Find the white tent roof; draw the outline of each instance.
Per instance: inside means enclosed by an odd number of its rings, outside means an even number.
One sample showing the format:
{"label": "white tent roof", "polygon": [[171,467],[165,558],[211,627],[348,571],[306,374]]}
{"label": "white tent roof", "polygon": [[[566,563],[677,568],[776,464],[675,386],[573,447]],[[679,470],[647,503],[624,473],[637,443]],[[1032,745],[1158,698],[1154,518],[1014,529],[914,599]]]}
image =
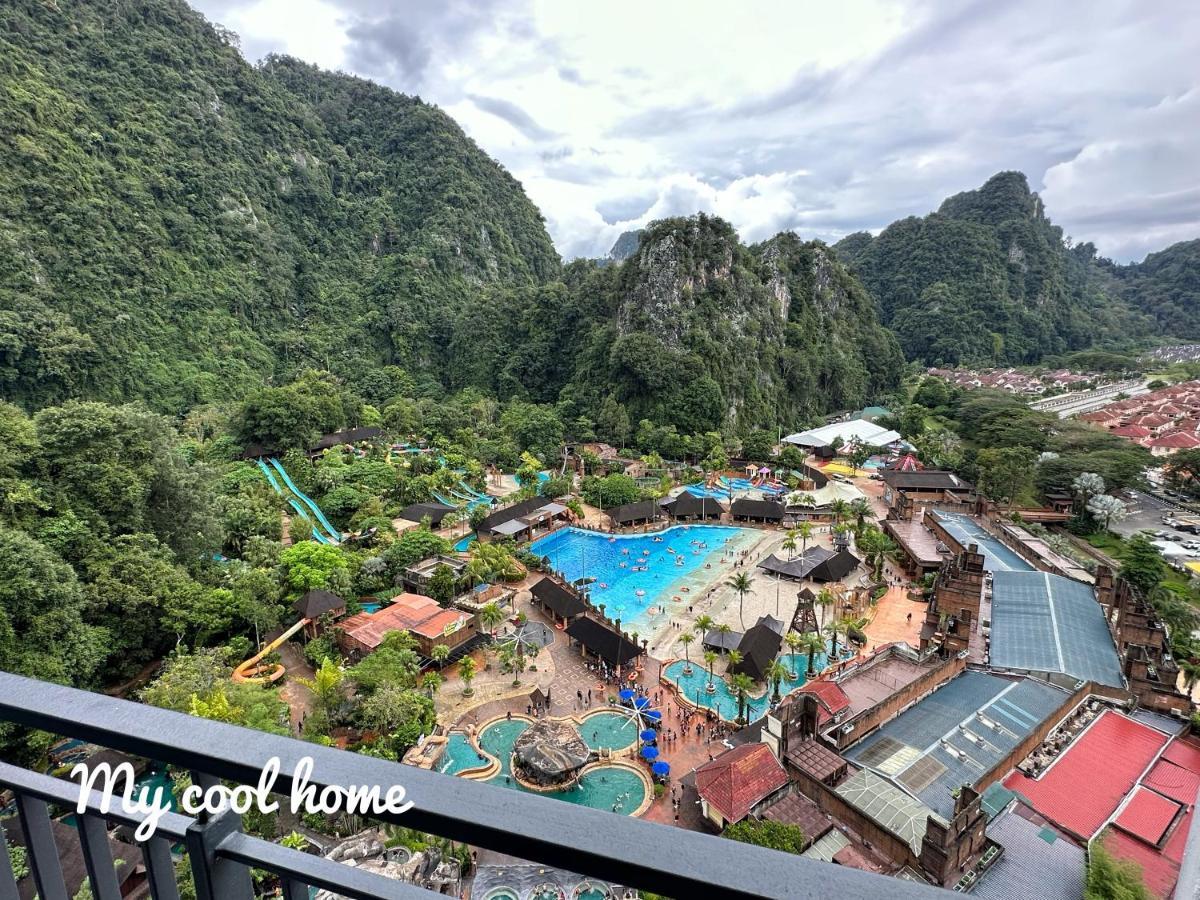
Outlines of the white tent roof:
{"label": "white tent roof", "polygon": [[817,428],[792,434],[783,438],[784,442],[807,447],[821,447],[831,445],[835,439],[840,438],[843,445],[857,443],[880,447],[886,446],[901,440],[901,435],[894,431],[886,429],[866,420],[858,419],[844,422],[834,423]]}

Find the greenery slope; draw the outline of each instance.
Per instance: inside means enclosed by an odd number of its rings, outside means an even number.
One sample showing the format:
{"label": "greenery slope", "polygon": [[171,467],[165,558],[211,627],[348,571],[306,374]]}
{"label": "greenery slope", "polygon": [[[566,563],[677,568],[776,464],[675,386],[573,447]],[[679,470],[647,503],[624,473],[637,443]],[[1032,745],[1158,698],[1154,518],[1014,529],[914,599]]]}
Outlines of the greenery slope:
{"label": "greenery slope", "polygon": [[604,427],[615,418],[646,419],[687,432],[732,429],[738,432],[808,419],[832,410],[854,407],[897,388],[902,359],[893,337],[877,323],[870,297],[823,244],[802,242],[794,234],[781,234],[754,248],[741,245],[728,222],[701,215],[652,223],[642,234],[638,249],[623,264],[578,270],[574,293],[599,304],[589,335],[579,348],[577,372],[563,395]]}
{"label": "greenery slope", "polygon": [[446,115],[416,99],[286,60],[271,60],[258,70],[246,65],[233,45],[180,0],[111,4],[16,2],[0,10],[0,112],[9,138],[0,147],[0,381],[7,396],[31,408],[77,395],[109,400],[141,397],[165,412],[239,395],[254,385],[314,365],[352,376],[382,361],[433,362],[459,309],[492,285],[530,286],[557,273],[559,264],[538,212],[512,178],[475,146]]}
{"label": "greenery slope", "polygon": [[1068,246],[1060,228],[1051,223],[1021,172],[1004,172],[992,177],[979,189],[949,197],[936,212],[922,218],[912,217],[893,223],[877,237],[862,233],[849,236],[836,245],[837,253],[850,264],[878,302],[882,320],[894,329],[907,356],[929,363],[948,364],[963,362],[1031,363],[1049,355],[1096,346],[1123,347],[1153,332],[1153,322],[1129,308],[1117,295],[1091,244]]}
{"label": "greenery slope", "polygon": [[1158,328],[1163,334],[1182,339],[1200,340],[1200,239],[1174,244],[1162,251],[1148,255],[1143,262],[1127,266],[1107,266],[1115,281],[1114,289],[1134,307],[1154,318]]}

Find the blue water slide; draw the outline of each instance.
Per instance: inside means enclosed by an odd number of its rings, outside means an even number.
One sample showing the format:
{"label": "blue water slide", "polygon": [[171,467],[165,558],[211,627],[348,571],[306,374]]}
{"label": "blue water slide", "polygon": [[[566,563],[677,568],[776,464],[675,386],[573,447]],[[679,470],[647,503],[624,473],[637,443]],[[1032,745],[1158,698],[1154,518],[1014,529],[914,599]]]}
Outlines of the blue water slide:
{"label": "blue water slide", "polygon": [[464,505],[462,500],[449,498],[435,492],[431,494],[438,502],[444,505],[457,508]]}
{"label": "blue water slide", "polygon": [[448,492],[451,496],[457,498],[462,501],[469,502],[477,502],[479,498],[474,496],[465,494],[452,488]]}
{"label": "blue water slide", "polygon": [[334,543],[342,541],[342,535],[327,519],[314,501],[297,488],[280,462],[276,458],[272,458],[268,461],[290,490],[312,513]]}
{"label": "blue water slide", "polygon": [[[294,512],[312,526],[312,535],[315,540],[321,543],[327,544],[334,543],[316,527],[312,525],[312,519],[309,513],[295,497],[288,495],[287,500]],[[265,465],[260,458],[257,462],[259,467],[271,485],[277,493],[284,494],[285,492],[272,470]]]}
{"label": "blue water slide", "polygon": [[457,485],[460,491],[478,500],[482,500],[491,503],[493,499],[488,495],[477,491],[472,488],[464,481],[460,480]]}

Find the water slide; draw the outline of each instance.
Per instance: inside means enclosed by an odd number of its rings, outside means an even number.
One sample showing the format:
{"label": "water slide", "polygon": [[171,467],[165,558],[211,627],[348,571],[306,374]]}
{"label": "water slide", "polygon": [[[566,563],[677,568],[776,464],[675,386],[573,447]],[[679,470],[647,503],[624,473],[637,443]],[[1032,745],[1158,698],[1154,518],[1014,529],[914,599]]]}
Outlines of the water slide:
{"label": "water slide", "polygon": [[261,660],[278,648],[300,630],[313,620],[302,618],[256,654],[239,665],[232,674],[232,680],[237,683],[270,684],[282,678],[286,671],[282,664],[261,664]]}
{"label": "water slide", "polygon": [[452,498],[435,492],[431,494],[435,500],[444,505],[459,508],[464,506],[472,510],[477,505],[490,503],[490,501],[476,499],[468,501],[464,498],[459,497],[451,490]]}
{"label": "water slide", "polygon": [[314,501],[297,488],[278,459],[272,458],[267,462],[272,466],[291,492],[309,509],[334,543],[339,543],[343,538],[342,533],[331,524]]}
{"label": "water slide", "polygon": [[271,468],[267,467],[260,458],[257,462],[260,469],[276,492],[287,497],[287,501],[295,513],[311,526],[312,537],[319,543],[330,544],[335,543],[313,524],[311,516],[295,497],[290,495],[280,484]]}
{"label": "water slide", "polygon": [[475,499],[486,501],[490,503],[494,500],[491,496],[477,491],[472,488],[464,481],[460,480],[458,483],[458,489],[462,492]]}

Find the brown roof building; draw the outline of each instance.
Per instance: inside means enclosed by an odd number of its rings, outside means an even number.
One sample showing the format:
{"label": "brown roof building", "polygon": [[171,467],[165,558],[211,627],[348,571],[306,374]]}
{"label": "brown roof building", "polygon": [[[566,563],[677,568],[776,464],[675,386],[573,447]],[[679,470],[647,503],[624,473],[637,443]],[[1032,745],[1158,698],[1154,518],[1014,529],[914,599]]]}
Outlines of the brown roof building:
{"label": "brown roof building", "polygon": [[362,612],[342,622],[339,642],[345,652],[353,656],[362,657],[377,649],[387,635],[394,631],[406,631],[413,635],[422,654],[430,657],[434,646],[447,645],[452,651],[475,636],[477,629],[474,617],[459,609],[444,609],[431,598],[416,594],[402,593],[389,605],[373,613]]}
{"label": "brown roof building", "polygon": [[786,787],[788,783],[788,775],[768,746],[760,742],[736,747],[697,769],[695,775],[696,790],[700,797],[704,817],[719,829],[740,822],[756,807]]}

